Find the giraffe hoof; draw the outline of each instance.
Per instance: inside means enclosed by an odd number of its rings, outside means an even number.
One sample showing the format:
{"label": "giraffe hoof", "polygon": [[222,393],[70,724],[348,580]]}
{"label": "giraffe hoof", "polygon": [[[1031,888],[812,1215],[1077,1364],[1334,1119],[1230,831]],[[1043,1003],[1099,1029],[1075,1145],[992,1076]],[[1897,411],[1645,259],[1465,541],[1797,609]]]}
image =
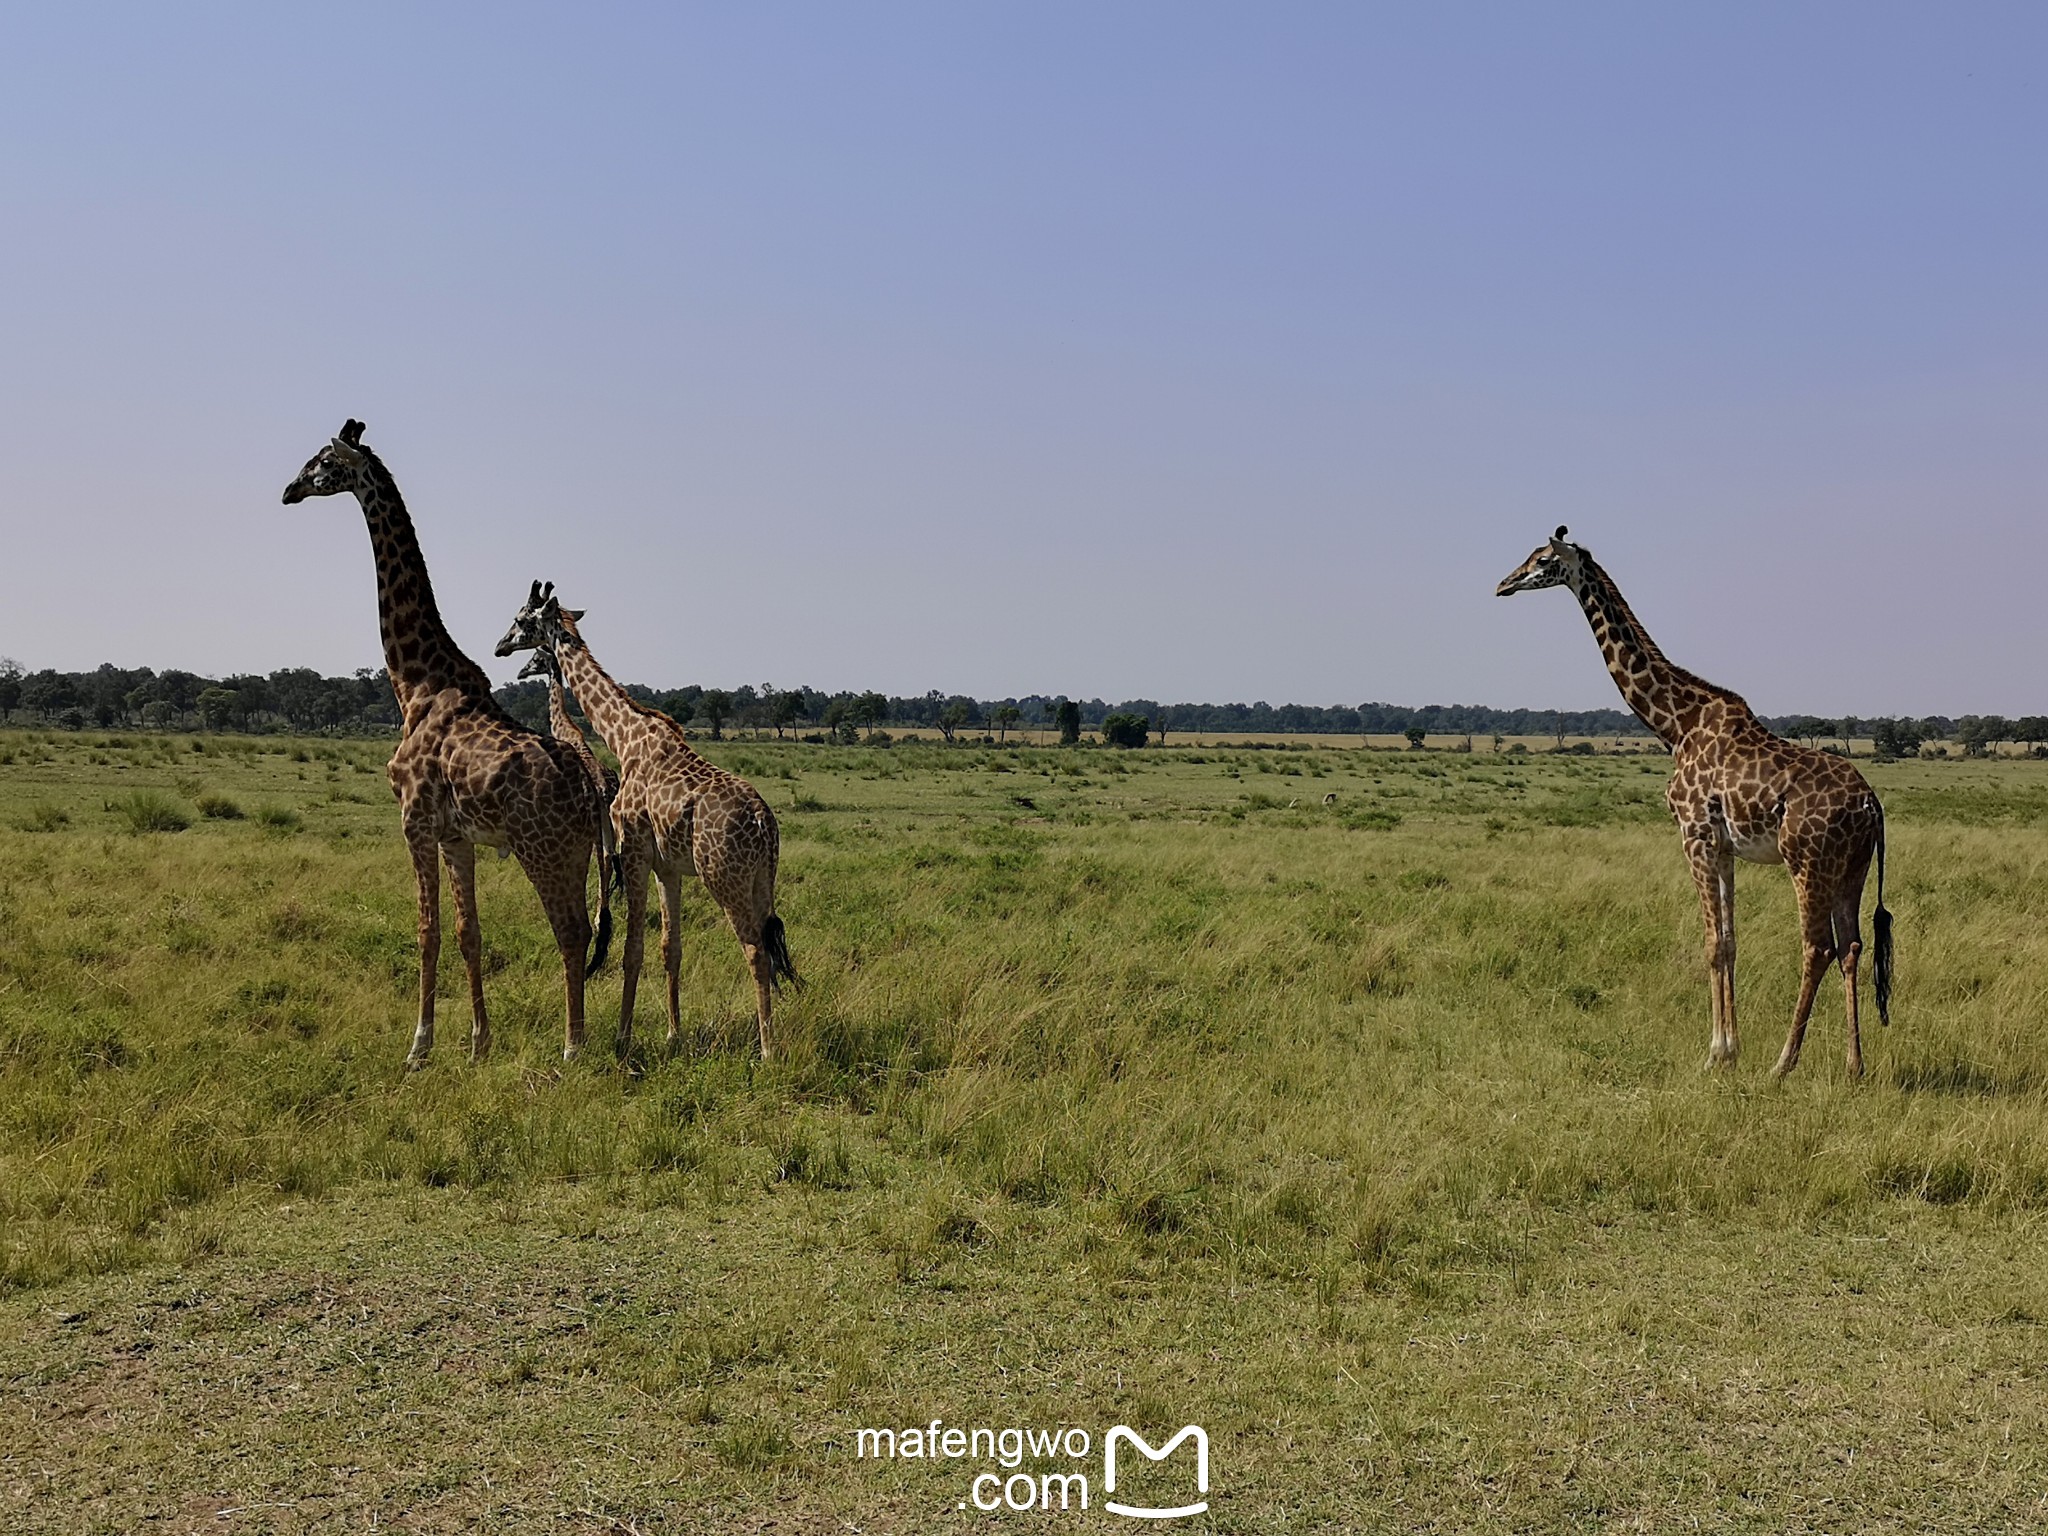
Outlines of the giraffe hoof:
{"label": "giraffe hoof", "polygon": [[428,1064],[428,1057],[422,1053],[415,1052],[408,1055],[405,1062],[405,1069],[409,1072],[417,1072],[423,1070]]}

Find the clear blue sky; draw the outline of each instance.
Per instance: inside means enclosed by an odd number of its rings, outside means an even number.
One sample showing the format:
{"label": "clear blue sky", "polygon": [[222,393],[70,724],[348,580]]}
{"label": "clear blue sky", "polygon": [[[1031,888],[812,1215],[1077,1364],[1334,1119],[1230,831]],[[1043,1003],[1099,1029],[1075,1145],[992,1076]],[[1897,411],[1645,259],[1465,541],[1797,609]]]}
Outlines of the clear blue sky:
{"label": "clear blue sky", "polygon": [[613,670],[644,681],[1187,698],[1597,707],[1615,700],[1580,616],[1561,593],[1494,599],[1493,584],[1560,520],[1607,563],[1667,652],[1771,711],[2048,713],[2048,8],[2037,6],[1047,4],[58,6],[14,10],[0,61],[0,504],[9,592],[0,650],[29,664],[346,669],[378,661],[368,546],[352,502],[279,506],[280,487],[348,414],[360,415],[408,495],[452,629],[481,660],[534,576],[556,580]]}

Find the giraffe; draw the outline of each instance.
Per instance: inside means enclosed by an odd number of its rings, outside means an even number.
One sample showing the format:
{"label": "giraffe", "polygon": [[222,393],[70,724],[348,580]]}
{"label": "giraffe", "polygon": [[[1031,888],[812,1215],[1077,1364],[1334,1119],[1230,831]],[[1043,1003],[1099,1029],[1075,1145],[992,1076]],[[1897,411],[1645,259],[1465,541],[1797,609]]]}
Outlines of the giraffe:
{"label": "giraffe", "polygon": [[389,470],[362,441],[363,423],[352,418],[284,490],[283,504],[346,492],[355,495],[368,526],[377,571],[381,635],[390,681],[402,713],[402,736],[387,768],[417,882],[419,971],[418,1021],[406,1065],[424,1067],[434,1041],[436,973],[440,941],[439,859],[445,862],[455,898],[458,945],[466,966],[472,1014],[471,1060],[480,1060],[489,1050],[490,1031],[482,983],[482,947],[475,895],[475,856],[478,845],[516,856],[541,901],[562,957],[566,991],[565,1059],[574,1058],[583,1043],[585,976],[601,964],[611,929],[609,906],[602,885],[594,951],[585,891],[586,871],[605,811],[580,762],[567,747],[512,720],[495,701],[487,675],[456,646],[441,618],[411,520]]}
{"label": "giraffe", "polygon": [[1879,1019],[1888,1026],[1892,975],[1892,917],[1883,904],[1885,829],[1882,805],[1860,773],[1843,759],[1784,740],[1765,728],[1742,698],[1670,663],[1643,628],[1610,577],[1562,526],[1497,586],[1498,597],[1565,584],[1580,601],[1614,680],[1632,711],[1668,745],[1674,764],[1665,797],[1679,828],[1701,901],[1711,982],[1712,1030],[1708,1066],[1732,1066],[1738,1055],[1735,1000],[1734,860],[1785,864],[1793,880],[1803,934],[1804,973],[1790,1031],[1773,1073],[1779,1080],[1796,1067],[1817,988],[1831,963],[1839,962],[1845,982],[1848,1075],[1862,1076],[1857,984],[1860,898],[1873,854],[1877,868],[1873,969]]}
{"label": "giraffe", "polygon": [[682,879],[694,872],[726,915],[741,944],[755,985],[762,1056],[771,1056],[772,997],[784,978],[801,989],[774,900],[780,838],[775,817],[763,797],[746,781],[707,762],[690,747],[678,722],[631,697],[595,660],[576,627],[582,611],[562,608],[550,585],[534,582],[527,600],[496,649],[500,657],[528,649],[547,652],[596,731],[620,761],[620,787],[612,808],[627,905],[618,1050],[623,1057],[630,1048],[636,992],[643,955],[647,875],[651,869],[660,881],[662,952],[667,982],[668,1042],[672,1047],[679,1037],[680,904]]}
{"label": "giraffe", "polygon": [[546,679],[550,709],[550,734],[573,751],[605,808],[599,819],[600,840],[599,857],[604,880],[615,885],[619,871],[614,830],[609,812],[620,786],[617,772],[601,762],[590,748],[582,730],[570,714],[567,698],[552,652],[536,650],[517,675],[521,681],[538,676]]}

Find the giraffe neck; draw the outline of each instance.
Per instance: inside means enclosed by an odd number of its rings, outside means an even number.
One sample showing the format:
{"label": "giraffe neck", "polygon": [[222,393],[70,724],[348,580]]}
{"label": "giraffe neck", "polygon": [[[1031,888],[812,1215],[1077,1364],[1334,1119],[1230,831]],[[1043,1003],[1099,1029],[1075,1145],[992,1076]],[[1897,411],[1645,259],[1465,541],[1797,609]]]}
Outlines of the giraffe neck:
{"label": "giraffe neck", "polygon": [[548,680],[551,732],[556,738],[567,741],[572,740],[579,742],[583,740],[582,732],[571,717],[563,684],[557,677],[551,675]]}
{"label": "giraffe neck", "polygon": [[565,617],[563,636],[554,651],[562,682],[572,689],[592,726],[624,766],[638,736],[637,728],[654,712],[636,701],[601,667]]}
{"label": "giraffe neck", "polygon": [[1613,679],[1631,710],[1671,748],[1697,725],[1711,702],[1732,703],[1747,710],[1738,698],[1671,663],[1634,615],[1612,578],[1587,555],[1583,556],[1581,580],[1573,586]]}
{"label": "giraffe neck", "polygon": [[429,576],[411,519],[391,475],[374,455],[368,455],[367,473],[356,491],[370,535],[378,575],[380,626],[388,674],[398,700],[409,721],[414,706],[452,686],[488,698],[492,692],[488,678],[455,644],[438,611]]}

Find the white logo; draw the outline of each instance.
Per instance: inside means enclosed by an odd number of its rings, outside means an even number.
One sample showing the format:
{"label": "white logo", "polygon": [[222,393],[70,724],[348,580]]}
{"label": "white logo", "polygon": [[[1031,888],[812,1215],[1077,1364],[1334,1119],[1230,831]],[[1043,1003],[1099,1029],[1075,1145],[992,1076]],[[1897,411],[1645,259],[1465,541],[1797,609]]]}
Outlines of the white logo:
{"label": "white logo", "polygon": [[[1195,1440],[1197,1455],[1197,1491],[1205,1495],[1209,1487],[1209,1446],[1205,1430],[1197,1425],[1187,1425],[1157,1451],[1129,1426],[1115,1425],[1105,1437],[1105,1493],[1113,1494],[1117,1486],[1117,1446],[1120,1438],[1153,1462],[1162,1461],[1191,1436]],[[1172,1508],[1125,1505],[1112,1499],[1105,1502],[1104,1508],[1119,1515],[1147,1519],[1175,1519],[1204,1513],[1208,1507],[1207,1500]]]}

